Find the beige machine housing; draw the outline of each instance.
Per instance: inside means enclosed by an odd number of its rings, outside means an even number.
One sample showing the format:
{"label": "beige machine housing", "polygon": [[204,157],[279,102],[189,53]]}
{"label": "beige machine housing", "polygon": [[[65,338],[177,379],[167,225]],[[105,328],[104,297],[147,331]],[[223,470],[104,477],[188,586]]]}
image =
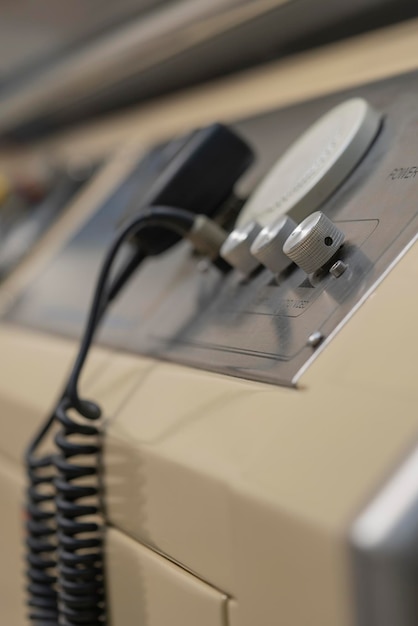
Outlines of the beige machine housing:
{"label": "beige machine housing", "polygon": [[[108,510],[107,565],[112,626],[197,626],[272,626],[357,626],[352,557],[348,544],[354,521],[413,452],[418,425],[415,363],[418,299],[415,286],[418,278],[418,247],[413,243],[369,297],[302,375],[296,388],[285,388],[226,377],[98,347],[93,348],[83,380],[83,392],[103,405],[106,416],[105,472]],[[21,153],[4,152],[1,161],[7,172],[46,153],[62,158],[111,153],[111,158],[36,249],[0,288],[0,307],[6,305],[109,193],[133,166],[138,155],[155,141],[217,117],[227,120],[416,68],[418,47],[417,22],[411,22],[312,52],[161,101],[36,145]],[[22,550],[23,451],[28,439],[50,410],[75,354],[76,342],[4,323],[0,327],[0,500],[2,504],[0,590],[2,624],[24,625],[25,610]]]}

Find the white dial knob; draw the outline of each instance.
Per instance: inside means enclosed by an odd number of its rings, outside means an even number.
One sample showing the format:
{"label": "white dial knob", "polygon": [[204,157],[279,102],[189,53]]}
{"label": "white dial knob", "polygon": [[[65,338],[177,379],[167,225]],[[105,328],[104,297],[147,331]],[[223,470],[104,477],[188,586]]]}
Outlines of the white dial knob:
{"label": "white dial knob", "polygon": [[279,159],[259,185],[244,206],[238,218],[239,227],[251,220],[256,220],[263,226],[273,222],[281,215],[288,214],[297,221],[301,221],[320,206],[348,176],[367,151],[378,132],[381,120],[381,114],[377,112],[362,98],[354,98],[344,102],[332,109],[313,124]]}
{"label": "white dial knob", "polygon": [[317,211],[309,216],[295,228],[286,241],[283,247],[283,252],[308,274],[315,272],[325,265],[336,253],[339,249],[344,241],[344,234],[324,213]]}
{"label": "white dial knob", "polygon": [[283,251],[283,245],[291,233],[297,225],[289,216],[282,216],[270,225],[265,226],[257,236],[251,247],[251,254],[263,265],[269,269],[274,273],[278,274],[288,267],[291,263],[290,259]]}
{"label": "white dial knob", "polygon": [[242,227],[233,230],[223,244],[220,251],[220,255],[231,265],[240,271],[245,275],[249,275],[253,271],[259,266],[258,260],[249,252],[252,244],[261,230],[261,226],[256,221],[252,221]]}

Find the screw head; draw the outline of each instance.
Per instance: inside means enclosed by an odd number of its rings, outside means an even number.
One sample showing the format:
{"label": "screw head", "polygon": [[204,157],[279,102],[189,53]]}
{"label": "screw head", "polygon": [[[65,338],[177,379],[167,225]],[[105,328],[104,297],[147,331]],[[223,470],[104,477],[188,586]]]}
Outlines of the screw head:
{"label": "screw head", "polygon": [[313,348],[315,348],[321,344],[325,337],[323,333],[320,331],[314,331],[309,337],[307,343],[307,345]]}
{"label": "screw head", "polygon": [[331,275],[332,275],[336,278],[340,277],[346,270],[348,266],[347,265],[347,264],[340,260],[337,260],[331,267],[329,271]]}

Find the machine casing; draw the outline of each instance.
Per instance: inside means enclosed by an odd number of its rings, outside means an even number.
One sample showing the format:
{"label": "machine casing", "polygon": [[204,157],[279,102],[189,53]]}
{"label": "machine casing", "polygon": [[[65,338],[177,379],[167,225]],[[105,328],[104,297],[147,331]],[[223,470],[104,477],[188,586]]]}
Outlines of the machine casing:
{"label": "machine casing", "polygon": [[[418,269],[418,249],[412,236],[374,289],[303,372],[293,388],[234,378],[101,346],[93,349],[83,381],[83,394],[99,401],[106,413],[106,447],[104,463],[107,489],[108,547],[107,562],[112,625],[130,626],[142,622],[147,625],[268,626],[276,622],[297,626],[352,626],[363,623],[363,599],[356,586],[361,566],[355,555],[368,562],[367,549],[356,542],[355,524],[414,450],[418,421],[416,414],[415,345],[418,300],[415,287]],[[21,521],[23,477],[22,452],[29,437],[51,408],[75,353],[77,341],[24,327],[9,320],[1,323],[0,430],[0,491],[4,514],[0,550],[10,567],[0,569],[3,620],[17,626],[24,623],[20,553],[22,540]],[[410,23],[279,64],[247,77],[247,101],[242,98],[245,82],[214,87],[213,96],[218,108],[212,113],[233,119],[248,114],[252,101],[254,109],[287,104],[316,95],[346,87],[360,95],[364,87],[351,85],[409,69],[417,47],[416,24]],[[161,103],[153,115],[164,122],[152,132],[149,109],[138,111],[138,136],[119,149],[34,252],[1,287],[0,304],[4,314],[73,233],[132,169],[145,146],[206,118],[210,110],[200,110],[201,93],[185,95],[182,102]],[[75,150],[90,145],[90,152],[103,150],[103,136],[92,129],[87,136],[56,139],[53,144],[33,146],[33,150]],[[108,150],[114,137],[125,138],[134,116],[108,124]],[[4,155],[5,168],[14,168],[12,156]],[[254,85],[267,89],[254,98]],[[404,616],[397,626],[411,625]],[[274,75],[276,91],[272,97],[271,80]],[[374,626],[374,608],[367,626]],[[373,59],[379,59],[378,69],[372,70]],[[342,78],[346,66],[353,70]],[[405,82],[417,80],[413,74]]]}

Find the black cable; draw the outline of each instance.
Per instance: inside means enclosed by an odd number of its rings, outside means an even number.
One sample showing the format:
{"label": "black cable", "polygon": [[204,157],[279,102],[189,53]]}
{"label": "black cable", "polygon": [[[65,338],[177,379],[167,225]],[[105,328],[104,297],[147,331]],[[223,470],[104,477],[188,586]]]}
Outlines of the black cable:
{"label": "black cable", "polygon": [[133,250],[128,260],[114,280],[107,296],[105,306],[111,303],[132,275],[138,268],[148,255],[137,245],[133,245]]}
{"label": "black cable", "polygon": [[[80,347],[64,392],[56,408],[29,445],[25,457],[29,480],[27,496],[27,557],[28,565],[30,620],[38,626],[102,625],[106,623],[105,577],[103,547],[103,526],[99,471],[101,447],[101,428],[94,424],[101,416],[101,409],[96,403],[80,398],[78,391],[78,381],[96,330],[108,306],[115,298],[145,257],[142,250],[134,251],[109,287],[109,278],[114,261],[121,247],[144,229],[155,226],[167,228],[183,235],[192,228],[196,215],[183,210],[166,207],[153,207],[133,219],[119,231],[105,257],[98,279]],[[61,425],[53,441],[60,452],[37,457],[36,451],[54,424]],[[72,459],[80,456],[87,460],[81,464]]]}

